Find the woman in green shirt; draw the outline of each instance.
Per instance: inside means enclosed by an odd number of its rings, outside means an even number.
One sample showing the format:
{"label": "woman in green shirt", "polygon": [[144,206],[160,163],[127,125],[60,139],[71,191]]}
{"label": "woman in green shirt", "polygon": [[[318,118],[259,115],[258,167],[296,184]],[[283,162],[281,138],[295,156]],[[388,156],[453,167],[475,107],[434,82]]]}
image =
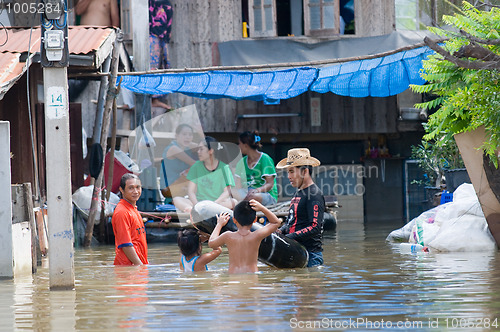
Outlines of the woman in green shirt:
{"label": "woman in green shirt", "polygon": [[237,202],[230,194],[230,187],[235,185],[233,176],[228,165],[224,163],[217,158],[218,154],[223,151],[223,146],[212,137],[206,136],[204,140],[199,144],[197,153],[199,160],[192,165],[187,175],[188,185],[188,197],[174,197],[173,202],[177,209],[186,212],[190,212],[192,208],[198,201],[209,200],[228,208],[232,209]]}
{"label": "woman in green shirt", "polygon": [[[260,142],[261,138],[256,131],[253,132],[247,131],[240,134],[239,139],[239,148],[244,156],[237,166],[236,174],[241,176],[239,176],[244,188],[246,182],[247,193],[245,199],[249,200],[254,199],[267,206],[276,204],[278,196],[276,177],[276,172],[273,159],[267,154],[258,150],[262,147]],[[246,174],[246,179],[241,179],[242,174]]]}

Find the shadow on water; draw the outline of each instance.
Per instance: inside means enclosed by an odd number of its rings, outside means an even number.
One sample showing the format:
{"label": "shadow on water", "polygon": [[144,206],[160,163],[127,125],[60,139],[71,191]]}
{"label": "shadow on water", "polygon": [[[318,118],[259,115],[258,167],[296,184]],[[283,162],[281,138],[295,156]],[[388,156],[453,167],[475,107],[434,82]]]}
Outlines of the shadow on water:
{"label": "shadow on water", "polygon": [[149,256],[151,265],[144,267],[113,267],[114,248],[110,246],[77,249],[75,253],[76,286],[74,291],[50,292],[47,266],[41,267],[36,275],[21,279],[0,281],[0,303],[3,309],[0,313],[0,330],[70,331],[75,330],[110,331],[128,329],[155,330],[181,329],[240,330],[288,330],[296,328],[314,329],[327,328],[341,330],[370,329],[386,329],[425,330],[458,327],[468,320],[485,328],[487,323],[493,328],[500,311],[500,263],[498,253],[401,253],[398,245],[385,242],[387,234],[401,225],[392,223],[368,225],[354,221],[339,222],[336,232],[326,232],[324,236],[325,265],[320,268],[279,270],[259,264],[260,273],[248,275],[227,275],[228,261],[227,251],[209,265],[209,272],[186,274],[179,272],[178,249],[175,244],[150,244]]}

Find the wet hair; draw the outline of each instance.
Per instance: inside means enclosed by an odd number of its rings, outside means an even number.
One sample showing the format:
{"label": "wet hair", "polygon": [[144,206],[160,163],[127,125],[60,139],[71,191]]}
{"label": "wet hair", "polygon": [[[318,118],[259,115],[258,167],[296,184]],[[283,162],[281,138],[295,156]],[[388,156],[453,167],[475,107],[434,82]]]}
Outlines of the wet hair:
{"label": "wet hair", "polygon": [[182,254],[187,257],[191,256],[196,253],[197,253],[200,247],[199,232],[195,229],[186,229],[178,231],[177,242],[179,247]]}
{"label": "wet hair", "polygon": [[120,184],[120,188],[125,189],[127,180],[132,179],[137,179],[139,180],[138,176],[132,173],[126,173],[121,177]]}
{"label": "wet hair", "polygon": [[261,139],[259,135],[258,136],[258,131],[251,132],[249,131],[245,131],[239,135],[239,139],[242,143],[246,144],[251,148],[254,150],[259,149],[257,148],[262,148]]}
{"label": "wet hair", "polygon": [[256,211],[251,208],[249,201],[243,200],[235,206],[234,211],[233,209],[234,218],[240,225],[244,226],[253,225],[251,224],[255,221],[256,215]]}
{"label": "wet hair", "polygon": [[184,123],[178,125],[175,131],[175,134],[178,135],[184,128],[188,128],[193,132],[194,132],[193,128],[188,124]]}

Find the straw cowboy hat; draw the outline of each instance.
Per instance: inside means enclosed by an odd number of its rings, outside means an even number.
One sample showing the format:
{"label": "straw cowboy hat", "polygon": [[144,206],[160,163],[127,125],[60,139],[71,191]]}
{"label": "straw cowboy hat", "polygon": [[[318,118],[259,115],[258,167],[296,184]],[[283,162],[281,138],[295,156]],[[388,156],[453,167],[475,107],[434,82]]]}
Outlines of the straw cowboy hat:
{"label": "straw cowboy hat", "polygon": [[315,167],[320,165],[320,161],[310,155],[309,149],[305,148],[296,148],[288,150],[287,158],[280,161],[275,167],[280,169],[283,168],[301,166],[310,166]]}

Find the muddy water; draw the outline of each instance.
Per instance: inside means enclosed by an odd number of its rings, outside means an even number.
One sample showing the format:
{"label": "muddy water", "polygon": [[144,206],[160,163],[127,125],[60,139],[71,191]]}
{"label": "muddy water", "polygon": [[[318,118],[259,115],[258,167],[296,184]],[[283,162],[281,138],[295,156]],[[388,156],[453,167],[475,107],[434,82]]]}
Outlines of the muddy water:
{"label": "muddy water", "polygon": [[227,252],[210,264],[208,272],[193,274],[181,274],[178,268],[178,248],[173,244],[150,244],[149,258],[151,263],[147,268],[113,267],[114,249],[110,246],[77,249],[75,253],[76,286],[74,291],[49,291],[47,261],[33,277],[0,281],[0,331],[24,330],[57,331],[173,330],[291,330],[302,328],[310,330],[359,330],[376,329],[399,330],[439,330],[456,327],[469,330],[473,327],[500,329],[500,257],[498,253],[401,253],[398,246],[386,243],[385,238],[390,231],[401,226],[393,224],[369,226],[354,222],[341,222],[337,231],[325,234],[325,264],[322,268],[289,270],[278,270],[261,265],[259,274],[229,276],[227,272],[228,262]]}

